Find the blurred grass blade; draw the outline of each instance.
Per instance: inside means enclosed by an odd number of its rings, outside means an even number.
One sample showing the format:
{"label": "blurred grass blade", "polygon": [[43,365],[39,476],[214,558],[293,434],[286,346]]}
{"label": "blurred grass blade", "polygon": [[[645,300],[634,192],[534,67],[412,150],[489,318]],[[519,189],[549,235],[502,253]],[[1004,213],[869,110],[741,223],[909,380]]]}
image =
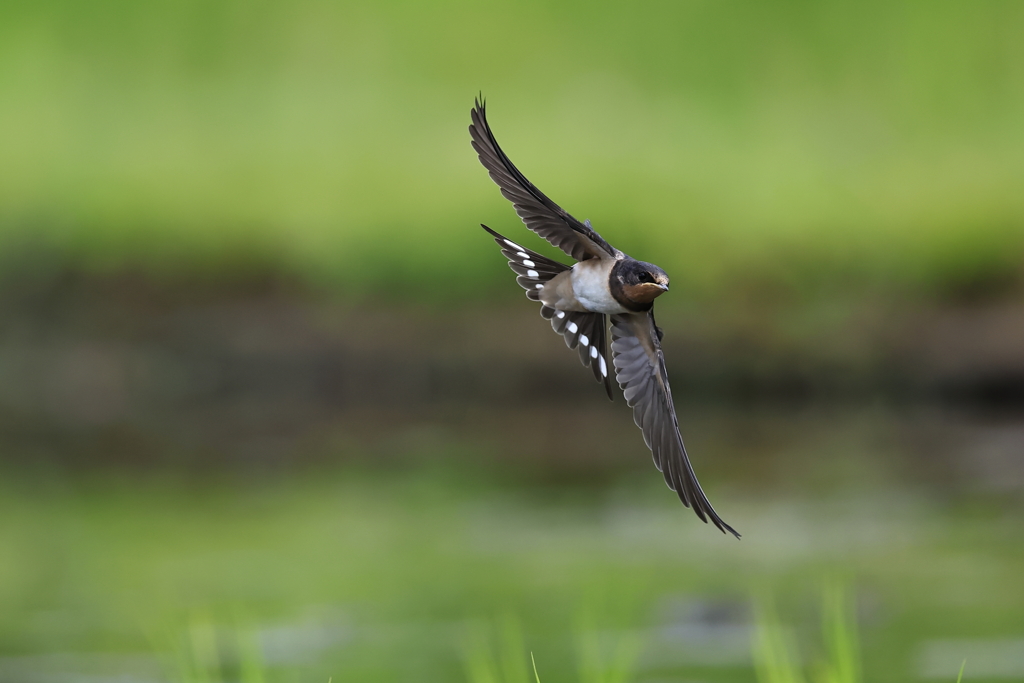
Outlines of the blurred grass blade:
{"label": "blurred grass blade", "polygon": [[467,682],[472,683],[499,683],[497,667],[492,649],[489,640],[486,626],[480,622],[475,622],[466,635],[463,648],[463,661]]}
{"label": "blurred grass blade", "polygon": [[238,627],[236,634],[236,642],[239,670],[239,683],[265,683],[265,664],[258,632],[253,628],[246,628]]}
{"label": "blurred grass blade", "polygon": [[822,596],[822,621],[823,637],[827,655],[825,670],[824,683],[860,683],[859,646],[855,617],[855,607],[851,596],[840,581],[832,580],[825,584]]}
{"label": "blurred grass blade", "polygon": [[960,669],[958,674],[957,683],[961,683],[962,681],[962,677],[966,663],[966,659],[965,658],[962,662]]}
{"label": "blurred grass blade", "polygon": [[525,655],[526,651],[524,644],[520,622],[515,616],[508,614],[501,620],[500,633],[500,670],[505,683],[516,683],[529,681],[529,674],[527,670]]}
{"label": "blurred grass blade", "polygon": [[[497,658],[491,644],[491,627],[478,622],[473,624],[465,639],[463,657],[466,676],[469,683],[529,683],[530,678],[520,623],[513,615],[507,615],[499,621],[497,629]],[[533,680],[539,680],[532,650],[529,654],[533,666]]]}
{"label": "blurred grass blade", "polygon": [[754,599],[755,625],[753,639],[753,651],[756,675],[759,683],[803,683],[803,678],[795,663],[798,657],[777,617],[773,600],[769,595],[761,595]]}
{"label": "blurred grass blade", "polygon": [[157,652],[168,679],[177,683],[217,683],[221,678],[220,660],[216,629],[213,623],[206,615],[196,612],[190,616],[182,629],[167,628],[165,637],[150,638]]}
{"label": "blurred grass blade", "polygon": [[593,628],[581,629],[577,639],[577,648],[579,679],[582,683],[624,683],[628,680],[640,651],[640,642],[635,633],[617,634],[603,634]]}
{"label": "blurred grass blade", "polygon": [[535,658],[533,652],[531,651],[530,655],[534,676],[535,683],[540,683],[539,675],[537,669]]}

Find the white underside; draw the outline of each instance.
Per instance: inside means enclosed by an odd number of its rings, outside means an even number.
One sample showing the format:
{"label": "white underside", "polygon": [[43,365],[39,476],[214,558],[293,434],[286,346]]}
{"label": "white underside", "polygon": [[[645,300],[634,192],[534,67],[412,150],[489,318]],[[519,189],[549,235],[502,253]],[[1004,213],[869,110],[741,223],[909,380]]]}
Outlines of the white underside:
{"label": "white underside", "polygon": [[575,298],[585,309],[592,312],[608,314],[619,314],[629,312],[612,297],[609,286],[610,271],[616,262],[598,258],[577,263],[572,267],[571,281]]}

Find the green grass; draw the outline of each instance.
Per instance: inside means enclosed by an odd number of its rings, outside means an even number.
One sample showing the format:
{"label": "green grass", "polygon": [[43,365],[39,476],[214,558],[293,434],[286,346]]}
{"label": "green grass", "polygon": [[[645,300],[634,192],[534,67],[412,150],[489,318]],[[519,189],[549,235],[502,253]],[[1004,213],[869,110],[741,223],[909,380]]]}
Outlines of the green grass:
{"label": "green grass", "polygon": [[475,160],[465,132],[473,96],[484,90],[499,139],[529,177],[580,218],[588,218],[615,243],[662,264],[692,297],[722,298],[769,283],[785,293],[824,287],[905,289],[939,295],[1016,278],[1024,235],[1024,10],[1019,4],[987,2],[850,6],[797,1],[753,5],[695,2],[627,9],[618,3],[532,2],[500,6],[456,1],[435,5],[266,0],[258,3],[99,0],[87,3],[50,0],[0,6],[0,249],[9,263],[52,258],[86,270],[141,269],[155,276],[232,277],[238,270],[283,272],[352,295],[442,298],[453,280],[507,290],[507,274],[477,223],[522,235],[514,216]]}
{"label": "green grass", "polygon": [[[542,680],[613,683],[675,677],[729,683],[755,679],[747,634],[749,586],[770,586],[808,660],[830,662],[832,681],[862,680],[882,683],[908,680],[922,642],[946,638],[997,638],[1018,633],[1023,562],[1020,512],[992,504],[967,507],[898,490],[834,491],[826,498],[759,492],[745,483],[731,495],[710,479],[716,502],[745,533],[742,542],[725,538],[681,509],[656,480],[592,491],[512,485],[453,471],[412,469],[404,474],[346,469],[309,476],[187,484],[156,480],[4,478],[0,509],[0,674],[19,661],[35,662],[32,675],[118,671],[151,678],[153,665],[171,680],[326,681],[472,680],[504,683],[533,677],[527,653],[534,652]],[[826,600],[825,632],[821,633],[816,585],[821,576],[840,569],[869,610],[854,642],[846,598]],[[67,652],[71,663],[46,658]]]}
{"label": "green grass", "polygon": [[[764,593],[754,599],[754,621],[752,651],[757,683],[861,683],[858,628],[855,619],[855,607],[847,588],[833,580],[822,590],[822,622],[824,659],[801,667],[800,649],[795,646],[791,632],[779,620],[772,596]],[[265,683],[266,669],[259,642],[251,628],[228,631],[234,637],[226,649],[234,663],[229,671],[223,664],[224,643],[218,640],[215,628],[206,618],[197,618],[190,623],[184,638],[185,644],[171,661],[169,678],[177,683],[215,683],[235,679],[243,683]],[[463,655],[466,683],[541,683],[535,653],[524,650],[521,624],[510,614],[492,624],[482,620],[467,626]],[[635,636],[622,636],[611,648],[610,656],[602,656],[599,633],[581,630],[580,641],[587,644],[578,651],[579,664],[577,680],[581,683],[627,683],[635,679],[632,672],[642,645]],[[958,670],[957,683],[962,682],[966,659]]]}
{"label": "green grass", "polygon": [[[527,655],[533,681],[541,683],[535,653],[524,650],[521,626],[516,618],[506,614],[493,629],[486,620],[469,625],[464,652],[465,678],[468,683],[528,683],[531,679],[526,669]],[[632,679],[632,674],[642,647],[639,637],[633,633],[608,635],[582,622],[574,627],[577,645],[573,658],[576,662],[576,679],[582,683],[626,683]]]}
{"label": "green grass", "polygon": [[237,622],[228,628],[220,627],[207,615],[197,612],[190,617],[182,633],[169,633],[166,638],[154,640],[153,645],[160,658],[165,678],[176,683],[219,683],[223,681],[236,681],[240,683],[265,683],[269,674],[258,634],[254,627],[241,624]]}
{"label": "green grass", "polygon": [[[822,660],[807,668],[814,671],[813,680],[819,683],[859,683],[863,680],[860,673],[861,665],[854,603],[843,585],[834,581],[827,584],[822,593],[822,638],[824,654]],[[800,654],[790,633],[781,625],[771,595],[761,595],[755,601],[756,627],[753,650],[758,683],[804,683],[807,679],[799,666]]]}
{"label": "green grass", "polygon": [[[842,583],[833,580],[827,583],[822,593],[822,624],[825,658],[806,667],[815,674],[810,678],[817,683],[861,683],[860,658],[854,602]],[[778,619],[773,598],[769,595],[762,595],[754,599],[755,622],[752,648],[757,683],[803,683],[808,679],[797,663],[800,659],[799,649],[793,644],[791,635]],[[501,639],[503,649],[501,661],[506,665],[500,667],[487,644],[479,640],[467,650],[467,683],[526,683],[527,679],[521,661],[524,656],[519,628],[506,620],[505,637]],[[625,683],[632,680],[629,664],[622,666],[580,668],[579,683]],[[535,656],[530,652],[534,681],[540,683]],[[634,643],[626,647],[631,653],[630,660],[635,658],[638,644]],[[958,672],[957,683],[961,683],[966,660]],[[596,642],[591,633],[590,641]]]}

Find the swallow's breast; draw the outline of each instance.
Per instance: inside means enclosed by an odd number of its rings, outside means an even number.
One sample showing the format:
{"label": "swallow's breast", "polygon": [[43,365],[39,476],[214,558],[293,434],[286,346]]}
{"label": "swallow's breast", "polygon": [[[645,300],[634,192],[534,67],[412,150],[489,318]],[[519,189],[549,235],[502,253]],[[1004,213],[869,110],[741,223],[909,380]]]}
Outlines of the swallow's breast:
{"label": "swallow's breast", "polygon": [[610,273],[616,261],[609,259],[590,259],[575,264],[572,269],[571,279],[574,294],[578,302],[587,310],[592,312],[610,314],[619,314],[629,312],[613,297],[609,284]]}

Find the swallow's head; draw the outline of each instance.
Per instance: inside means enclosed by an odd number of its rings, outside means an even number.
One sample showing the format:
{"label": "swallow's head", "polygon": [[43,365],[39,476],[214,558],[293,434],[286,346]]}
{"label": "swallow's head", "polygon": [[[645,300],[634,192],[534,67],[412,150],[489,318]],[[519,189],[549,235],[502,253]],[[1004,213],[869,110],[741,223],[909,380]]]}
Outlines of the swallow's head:
{"label": "swallow's head", "polygon": [[629,259],[619,264],[612,276],[619,279],[623,295],[632,303],[643,305],[649,305],[659,296],[669,290],[669,279],[667,274],[658,266],[648,263]]}

